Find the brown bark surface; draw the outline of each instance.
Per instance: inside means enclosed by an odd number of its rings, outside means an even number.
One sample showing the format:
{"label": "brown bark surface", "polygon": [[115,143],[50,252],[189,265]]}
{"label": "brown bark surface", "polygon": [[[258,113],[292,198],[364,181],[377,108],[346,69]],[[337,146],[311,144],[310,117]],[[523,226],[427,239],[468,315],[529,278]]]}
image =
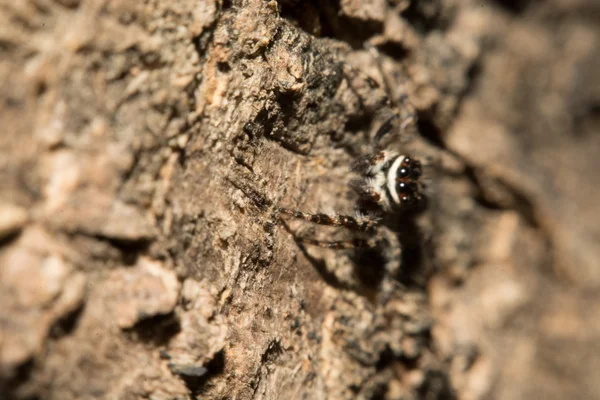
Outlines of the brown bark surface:
{"label": "brown bark surface", "polygon": [[[509,1],[369,0],[286,1],[246,0],[0,0],[0,397],[6,399],[551,399],[600,398],[600,178],[600,6],[593,0]],[[337,251],[299,245],[280,221],[277,206],[311,212],[352,213],[356,197],[348,185],[352,160],[373,150],[372,135],[396,111],[404,120],[413,108],[419,123],[391,136],[387,144],[424,161],[428,203],[424,213],[407,218],[394,253],[401,266],[394,285],[384,290],[384,258],[375,252]],[[348,239],[349,231],[289,220],[289,230],[321,239]]]}

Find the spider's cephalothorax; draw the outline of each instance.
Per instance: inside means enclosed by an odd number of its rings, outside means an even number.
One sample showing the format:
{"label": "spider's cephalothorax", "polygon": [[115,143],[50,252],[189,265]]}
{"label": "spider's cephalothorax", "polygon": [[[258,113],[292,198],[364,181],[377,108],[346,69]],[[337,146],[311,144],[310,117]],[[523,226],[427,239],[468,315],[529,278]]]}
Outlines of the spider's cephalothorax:
{"label": "spider's cephalothorax", "polygon": [[415,206],[422,200],[420,180],[421,174],[421,163],[407,155],[402,155],[389,151],[384,150],[373,155],[362,158],[354,164],[353,169],[361,175],[361,179],[351,183],[360,196],[359,208],[371,212],[396,213],[409,210]]}

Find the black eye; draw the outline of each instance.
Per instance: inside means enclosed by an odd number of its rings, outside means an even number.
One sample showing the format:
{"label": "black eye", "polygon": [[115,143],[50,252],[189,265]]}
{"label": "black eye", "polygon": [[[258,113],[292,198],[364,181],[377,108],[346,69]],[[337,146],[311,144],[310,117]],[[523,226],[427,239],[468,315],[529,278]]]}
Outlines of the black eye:
{"label": "black eye", "polygon": [[407,183],[403,182],[399,182],[398,184],[397,182],[396,191],[399,193],[407,193],[410,191],[409,186]]}
{"label": "black eye", "polygon": [[411,194],[412,195],[405,195],[401,197],[401,201],[403,206],[410,207],[416,206],[419,202],[419,198],[421,197],[415,197],[415,196]]}
{"label": "black eye", "polygon": [[409,176],[409,172],[407,168],[401,168],[398,172],[398,176],[401,178],[405,178]]}
{"label": "black eye", "polygon": [[396,191],[400,194],[414,194],[418,192],[419,188],[416,182],[398,182],[396,186]]}

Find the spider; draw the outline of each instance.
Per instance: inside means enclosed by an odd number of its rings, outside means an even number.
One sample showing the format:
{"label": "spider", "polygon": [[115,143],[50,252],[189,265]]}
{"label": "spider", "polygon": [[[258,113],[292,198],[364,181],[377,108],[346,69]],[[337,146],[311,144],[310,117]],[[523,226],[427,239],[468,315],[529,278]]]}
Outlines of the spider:
{"label": "spider", "polygon": [[[334,249],[369,248],[376,247],[383,237],[378,231],[378,227],[382,225],[396,232],[405,214],[416,209],[423,204],[424,196],[422,192],[423,185],[421,181],[422,169],[421,162],[408,155],[380,148],[379,144],[382,137],[394,129],[394,120],[399,117],[396,113],[380,127],[375,136],[376,149],[374,153],[359,158],[351,167],[361,177],[350,182],[350,186],[356,191],[359,197],[356,209],[357,216],[343,215],[329,215],[321,213],[310,213],[284,208],[277,209],[281,215],[304,220],[317,224],[329,226],[342,227],[355,231],[371,234],[371,238],[366,239],[360,238],[342,241],[319,240],[301,237],[295,239],[308,244]],[[411,116],[400,124],[401,131],[414,121],[415,116]]]}
{"label": "spider", "polygon": [[[385,276],[392,279],[384,279],[395,288],[403,257],[420,252],[420,243],[421,233],[413,218],[426,206],[425,185],[422,176],[422,163],[405,152],[392,151],[382,144],[390,132],[404,133],[408,127],[415,128],[417,118],[406,94],[399,96],[397,105],[392,104],[391,86],[385,77],[379,53],[375,47],[366,43],[365,48],[370,52],[381,74],[383,89],[387,94],[385,104],[392,111],[392,115],[378,129],[374,137],[374,149],[371,153],[358,158],[352,165],[352,169],[360,178],[350,181],[350,186],[358,195],[355,216],[347,215],[329,215],[322,213],[310,213],[287,208],[277,208],[278,212],[284,221],[284,225],[299,244],[305,244],[332,249],[376,249],[376,253],[383,257]],[[320,240],[297,235],[288,228],[284,217],[304,220],[320,225],[346,228],[357,233],[356,238],[349,240]],[[367,76],[373,88],[379,86],[373,79]],[[409,251],[403,256],[403,249]]]}

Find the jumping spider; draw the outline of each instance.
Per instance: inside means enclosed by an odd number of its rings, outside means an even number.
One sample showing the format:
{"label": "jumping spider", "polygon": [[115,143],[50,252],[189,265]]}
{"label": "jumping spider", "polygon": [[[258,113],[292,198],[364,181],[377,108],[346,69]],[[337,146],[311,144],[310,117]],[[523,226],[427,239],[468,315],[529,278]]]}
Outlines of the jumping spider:
{"label": "jumping spider", "polygon": [[[322,225],[346,228],[357,233],[356,238],[349,240],[321,240],[297,236],[292,232],[298,242],[331,249],[349,249],[358,248],[375,249],[377,254],[383,257],[385,276],[393,279],[384,279],[382,288],[386,291],[384,281],[395,286],[402,266],[401,258],[410,254],[419,258],[421,233],[413,218],[426,206],[425,186],[422,176],[422,163],[405,152],[398,152],[390,149],[382,143],[391,141],[385,140],[390,132],[405,133],[409,127],[415,129],[417,116],[405,93],[399,96],[397,104],[393,104],[391,86],[384,74],[380,56],[376,48],[366,43],[366,48],[371,54],[381,74],[381,79],[387,99],[384,106],[394,113],[380,127],[374,137],[373,151],[369,154],[358,158],[352,165],[352,169],[360,177],[351,181],[350,185],[358,195],[355,216],[345,215],[329,215],[321,213],[309,213],[286,208],[278,208],[279,215],[303,220]],[[381,87],[372,78],[367,77],[373,87]],[[403,248],[410,251],[403,254]]]}
{"label": "jumping spider", "polygon": [[[374,153],[359,158],[352,166],[353,171],[359,174],[360,178],[352,181],[350,185],[357,193],[359,197],[356,209],[357,216],[341,215],[332,216],[321,213],[312,214],[285,208],[279,208],[280,214],[322,225],[344,227],[354,231],[368,233],[371,237],[367,239],[359,238],[343,241],[332,241],[318,240],[301,237],[296,240],[309,244],[332,249],[343,249],[376,247],[383,238],[380,228],[381,224],[395,233],[407,212],[413,211],[423,204],[424,196],[422,191],[423,185],[421,181],[422,169],[421,162],[408,155],[380,148],[379,144],[382,137],[394,128],[393,121],[399,117],[395,115],[382,125],[375,136],[376,148]],[[409,124],[414,122],[415,117],[411,116],[400,125],[401,131]]]}

